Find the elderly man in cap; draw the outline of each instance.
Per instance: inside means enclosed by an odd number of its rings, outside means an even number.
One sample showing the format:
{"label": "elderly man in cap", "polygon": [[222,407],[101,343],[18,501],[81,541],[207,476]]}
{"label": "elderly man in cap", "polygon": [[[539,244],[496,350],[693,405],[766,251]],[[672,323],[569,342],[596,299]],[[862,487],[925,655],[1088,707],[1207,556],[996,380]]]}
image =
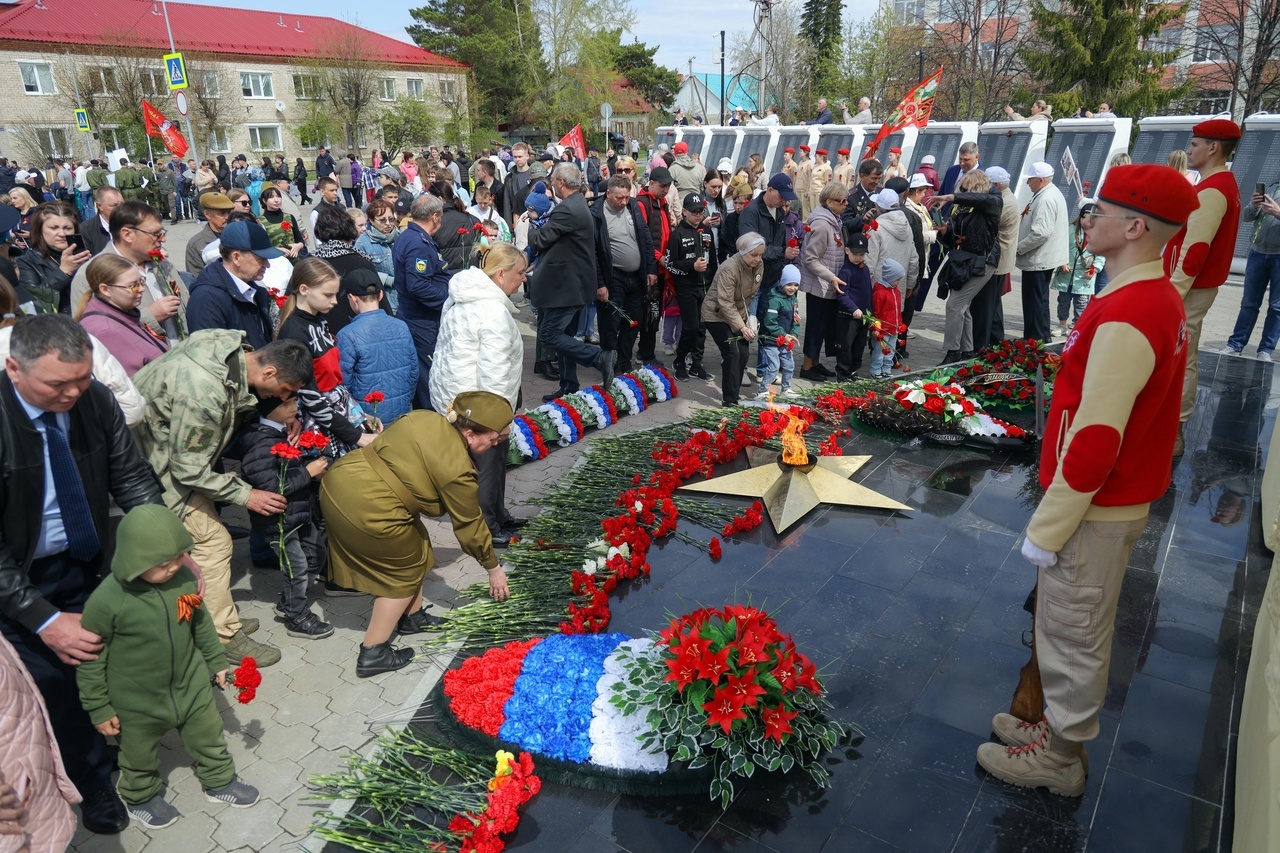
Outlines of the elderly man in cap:
{"label": "elderly man in cap", "polygon": [[1204,320],[1230,270],[1241,215],[1240,190],[1227,165],[1241,137],[1241,128],[1228,119],[1214,119],[1195,125],[1187,149],[1188,167],[1201,173],[1195,189],[1200,203],[1198,208],[1170,243],[1164,254],[1165,270],[1184,299],[1189,345],[1180,415],[1180,425],[1173,455],[1180,456],[1184,450],[1183,427],[1194,411],[1198,381],[1197,351]]}
{"label": "elderly man in cap", "polygon": [[209,192],[200,196],[198,201],[205,215],[206,224],[197,234],[188,241],[185,254],[185,263],[187,272],[198,276],[206,266],[202,256],[204,248],[219,238],[235,206],[230,198],[221,192]]}
{"label": "elderly man in cap", "polygon": [[1024,338],[1048,342],[1051,338],[1049,291],[1053,273],[1059,267],[1068,264],[1069,217],[1065,200],[1060,190],[1053,183],[1054,169],[1046,162],[1040,161],[1030,165],[1027,172],[1027,182],[1033,193],[1032,201],[1023,212],[1016,249],[1016,266],[1022,273],[1022,297],[1024,320]]}
{"label": "elderly man in cap", "polygon": [[1038,568],[1035,645],[1046,705],[1043,719],[1030,724],[1008,714],[996,714],[991,726],[1002,743],[985,743],[976,751],[979,764],[999,779],[1022,788],[1046,787],[1055,794],[1077,797],[1084,793],[1088,766],[1085,744],[1099,735],[1099,716],[1106,694],[1117,604],[1130,553],[1145,528],[1150,502],[1164,495],[1171,481],[1169,461],[1175,439],[1184,363],[1189,359],[1183,302],[1161,265],[1161,251],[1198,206],[1196,194],[1179,173],[1165,166],[1133,165],[1110,169],[1095,208],[1081,215],[1091,250],[1105,256],[1113,274],[1110,285],[1090,303],[1064,346],[1040,458],[1040,483],[1046,490],[1029,523],[1021,553]]}

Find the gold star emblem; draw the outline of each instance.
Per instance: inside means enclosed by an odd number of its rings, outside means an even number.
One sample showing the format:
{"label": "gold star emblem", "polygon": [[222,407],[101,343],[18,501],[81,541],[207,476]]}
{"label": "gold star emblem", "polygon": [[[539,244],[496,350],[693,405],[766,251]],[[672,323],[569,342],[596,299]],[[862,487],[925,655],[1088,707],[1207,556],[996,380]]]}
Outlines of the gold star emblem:
{"label": "gold star emblem", "polygon": [[748,460],[751,467],[746,470],[683,486],[682,490],[726,495],[735,495],[761,499],[777,532],[783,533],[820,504],[834,504],[843,506],[910,511],[910,507],[849,480],[852,475],[870,461],[870,456],[810,456],[805,465],[790,465],[783,462],[778,452],[748,447]]}

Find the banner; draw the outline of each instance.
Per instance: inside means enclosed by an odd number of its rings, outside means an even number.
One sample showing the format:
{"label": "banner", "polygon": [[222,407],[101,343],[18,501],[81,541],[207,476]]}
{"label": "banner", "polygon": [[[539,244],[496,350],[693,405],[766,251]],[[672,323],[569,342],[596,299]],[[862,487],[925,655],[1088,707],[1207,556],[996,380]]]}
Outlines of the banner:
{"label": "banner", "polygon": [[188,150],[188,144],[185,138],[176,126],[170,121],[155,107],[146,100],[142,100],[142,106],[145,129],[147,134],[161,139],[168,150],[180,157],[184,157]]}
{"label": "banner", "polygon": [[881,143],[893,133],[911,126],[922,128],[927,125],[931,111],[933,100],[938,87],[943,69],[941,68],[923,80],[904,97],[890,114],[871,143],[867,147],[862,159],[872,158],[875,154]]}
{"label": "banner", "polygon": [[581,125],[577,124],[570,132],[566,134],[560,139],[559,144],[564,147],[568,147],[572,149],[575,157],[579,162],[585,161],[587,154],[585,139]]}

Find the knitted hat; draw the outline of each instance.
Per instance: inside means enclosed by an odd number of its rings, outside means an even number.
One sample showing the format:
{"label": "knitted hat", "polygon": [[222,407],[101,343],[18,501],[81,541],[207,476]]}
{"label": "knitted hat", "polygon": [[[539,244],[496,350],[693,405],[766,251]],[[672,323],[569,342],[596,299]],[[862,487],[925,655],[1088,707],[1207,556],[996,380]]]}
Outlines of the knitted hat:
{"label": "knitted hat", "polygon": [[1113,168],[1108,171],[1105,182],[1098,195],[1100,200],[1140,212],[1162,222],[1175,225],[1184,225],[1193,211],[1200,206],[1195,189],[1184,179],[1179,182],[1173,176],[1182,177],[1176,170],[1164,165],[1133,164]]}
{"label": "knitted hat", "polygon": [[901,263],[891,258],[884,260],[880,273],[879,282],[886,284],[892,284],[900,280],[905,277],[906,272]]}
{"label": "knitted hat", "polygon": [[488,391],[468,391],[457,395],[446,412],[446,417],[452,423],[458,416],[465,417],[477,426],[496,432],[500,432],[512,423],[514,416],[513,410],[506,398]]}
{"label": "knitted hat", "polygon": [[787,264],[782,269],[778,286],[781,287],[791,283],[799,284],[801,280],[801,276],[799,268],[793,264]]}
{"label": "knitted hat", "polygon": [[119,523],[116,535],[116,549],[111,562],[111,571],[120,580],[133,580],[146,571],[194,548],[194,539],[175,515],[163,505],[147,504],[132,508]]}
{"label": "knitted hat", "polygon": [[530,192],[526,198],[526,207],[533,212],[539,217],[546,215],[552,208],[552,201],[543,193]]}

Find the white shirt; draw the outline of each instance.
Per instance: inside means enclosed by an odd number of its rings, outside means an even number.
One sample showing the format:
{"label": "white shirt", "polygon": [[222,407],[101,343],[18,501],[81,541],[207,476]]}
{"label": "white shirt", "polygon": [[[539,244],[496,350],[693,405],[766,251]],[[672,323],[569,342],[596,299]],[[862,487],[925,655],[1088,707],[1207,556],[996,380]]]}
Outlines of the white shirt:
{"label": "white shirt", "polygon": [[75,169],[74,173],[75,177],[75,187],[78,192],[89,192],[90,188],[87,182],[87,177],[88,167],[81,165]]}
{"label": "white shirt", "polygon": [[224,265],[224,268],[241,294],[250,301],[254,301],[255,288],[253,284],[244,282],[232,273],[231,270]]}

